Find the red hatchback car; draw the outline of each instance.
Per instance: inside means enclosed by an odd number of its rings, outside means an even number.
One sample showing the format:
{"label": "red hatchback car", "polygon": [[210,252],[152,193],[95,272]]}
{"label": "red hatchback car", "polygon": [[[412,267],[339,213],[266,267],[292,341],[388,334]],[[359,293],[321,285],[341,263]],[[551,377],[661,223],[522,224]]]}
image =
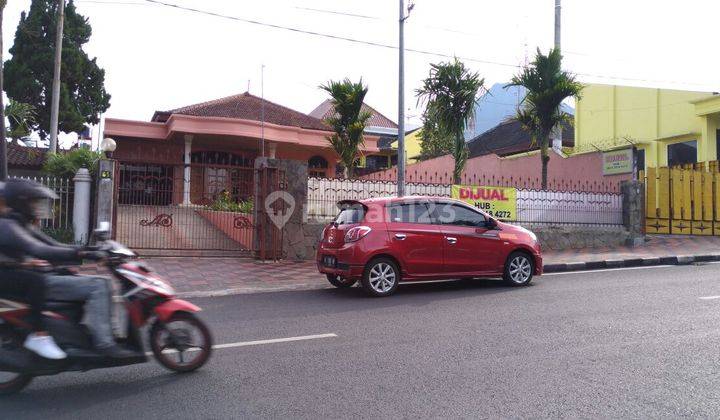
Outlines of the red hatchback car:
{"label": "red hatchback car", "polygon": [[480,210],[457,200],[433,197],[391,197],[362,200],[348,200],[337,203],[340,211],[334,221],[324,228],[316,256],[319,271],[327,275],[329,282],[337,287],[350,287],[360,280],[364,289],[372,296],[387,296],[394,293],[401,281],[410,281],[486,277],[502,277],[509,285],[518,286],[529,284],[533,276],[542,274],[542,259],[540,246],[535,235],[527,229],[497,221]]}

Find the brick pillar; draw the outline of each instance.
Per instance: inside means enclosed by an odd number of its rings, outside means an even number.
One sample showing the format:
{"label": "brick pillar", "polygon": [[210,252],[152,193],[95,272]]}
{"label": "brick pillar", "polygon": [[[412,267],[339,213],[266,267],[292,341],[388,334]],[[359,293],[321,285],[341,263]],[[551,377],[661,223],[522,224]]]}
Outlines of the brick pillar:
{"label": "brick pillar", "polygon": [[[308,175],[307,174],[307,161],[275,159],[264,157],[260,157],[255,160],[255,202],[253,215],[256,227],[254,244],[257,251],[260,246],[260,234],[266,243],[270,241],[270,232],[268,228],[263,231],[259,227],[263,222],[259,219],[268,217],[273,220],[265,220],[281,229],[281,241],[282,257],[294,260],[300,260],[311,258],[313,253],[312,246],[308,248],[306,241],[306,236],[318,235],[315,231],[306,232],[306,211]],[[259,183],[263,168],[275,168],[284,172],[286,183],[281,193],[272,194],[269,200],[267,196],[262,196]],[[273,217],[266,216],[273,213],[271,206],[276,200],[285,200],[287,214]]]}
{"label": "brick pillar", "polygon": [[621,190],[623,198],[623,223],[629,234],[626,244],[633,247],[642,245],[645,240],[645,203],[644,184],[639,181],[623,181],[621,184]]}

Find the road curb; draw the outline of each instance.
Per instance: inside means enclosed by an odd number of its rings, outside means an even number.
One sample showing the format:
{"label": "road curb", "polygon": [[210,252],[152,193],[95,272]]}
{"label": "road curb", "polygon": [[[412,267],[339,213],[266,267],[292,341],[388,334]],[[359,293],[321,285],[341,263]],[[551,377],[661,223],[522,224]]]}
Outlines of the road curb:
{"label": "road curb", "polygon": [[543,268],[543,273],[552,273],[578,271],[606,269],[665,265],[687,265],[695,263],[710,262],[720,261],[720,254],[707,254],[703,255],[690,255],[659,257],[645,258],[618,259],[598,261],[580,262],[553,264],[546,264]]}

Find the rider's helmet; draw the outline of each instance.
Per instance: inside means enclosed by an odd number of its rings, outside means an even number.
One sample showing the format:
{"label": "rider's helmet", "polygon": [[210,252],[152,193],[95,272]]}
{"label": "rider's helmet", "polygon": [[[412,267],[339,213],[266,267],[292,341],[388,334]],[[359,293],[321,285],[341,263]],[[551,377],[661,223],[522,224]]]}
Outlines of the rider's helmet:
{"label": "rider's helmet", "polygon": [[29,221],[52,218],[53,200],[59,198],[55,192],[39,183],[23,179],[8,179],[5,184],[2,193],[5,200],[5,204],[12,210]]}

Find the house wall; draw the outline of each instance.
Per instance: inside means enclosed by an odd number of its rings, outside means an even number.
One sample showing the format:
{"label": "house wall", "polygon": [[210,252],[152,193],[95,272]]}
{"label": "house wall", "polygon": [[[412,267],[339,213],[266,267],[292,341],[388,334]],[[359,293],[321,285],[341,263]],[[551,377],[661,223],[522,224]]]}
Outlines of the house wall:
{"label": "house wall", "polygon": [[715,128],[717,124],[716,118],[697,115],[694,101],[712,97],[712,93],[592,84],[584,87],[581,99],[576,102],[575,125],[575,153],[585,153],[599,149],[606,150],[630,145],[627,140],[631,140],[640,149],[645,151],[646,166],[667,166],[667,146],[673,143],[692,140],[698,140],[698,161],[716,160],[717,156],[715,148]]}
{"label": "house wall", "polygon": [[[487,155],[468,159],[462,177],[462,184],[497,186],[514,186],[519,188],[540,189],[541,162],[538,153],[531,153],[520,156],[503,158],[493,155]],[[572,191],[619,192],[619,185],[621,181],[630,179],[630,174],[609,176],[602,176],[602,154],[596,152],[576,155],[566,158],[553,154],[548,167],[548,188],[553,190]],[[448,155],[406,166],[406,182],[414,182],[452,184],[453,158]],[[388,170],[367,175],[363,179],[393,181],[397,179],[397,167]]]}

